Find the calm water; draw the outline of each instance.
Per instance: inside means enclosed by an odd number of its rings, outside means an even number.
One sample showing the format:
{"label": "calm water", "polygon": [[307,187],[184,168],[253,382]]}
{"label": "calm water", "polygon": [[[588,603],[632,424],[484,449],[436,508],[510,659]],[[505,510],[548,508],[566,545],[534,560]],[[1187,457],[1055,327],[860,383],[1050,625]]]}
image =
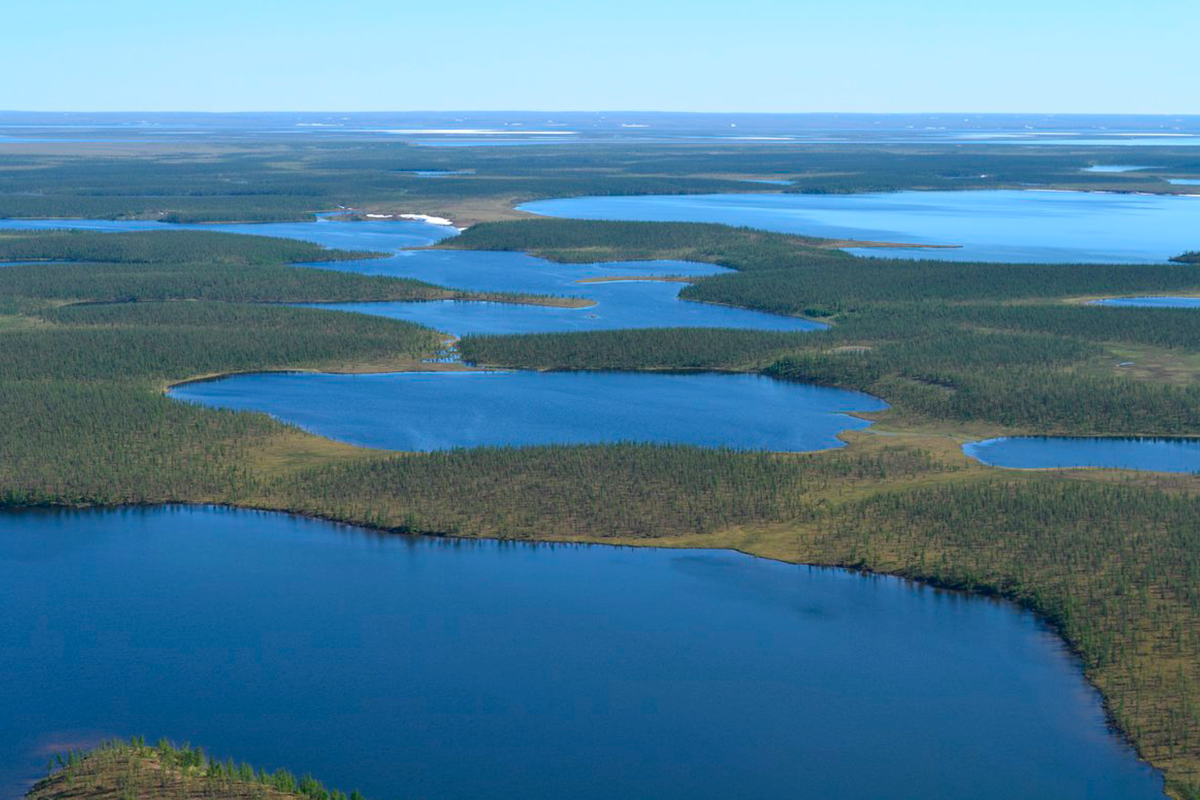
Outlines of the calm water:
{"label": "calm water", "polygon": [[1143,296],[1145,297],[1114,298],[1092,301],[1091,305],[1123,306],[1169,308],[1200,308],[1200,297],[1156,296]]}
{"label": "calm water", "polygon": [[583,197],[537,201],[521,205],[522,210],[549,216],[593,219],[715,222],[818,236],[909,243],[962,245],[948,250],[864,249],[864,255],[963,260],[1042,262],[1160,262],[1196,246],[1195,230],[1200,229],[1200,198],[1075,192],[1007,190],[1003,191],[905,192],[844,195],[763,194]]}
{"label": "calm water", "polygon": [[319,434],[358,445],[410,451],[489,445],[521,445],[639,441],[786,451],[805,451],[841,446],[836,434],[870,424],[842,412],[883,410],[887,405],[870,395],[771,379],[755,375],[513,371],[509,372],[427,372],[357,375],[278,373],[241,375],[213,381],[184,384],[170,391],[172,397],[215,407],[263,411]]}
{"label": "calm water", "polygon": [[1189,185],[1200,186],[1200,178],[1177,178],[1175,179],[1168,179],[1168,182],[1175,185]]}
{"label": "calm water", "polygon": [[296,517],[203,508],[0,514],[0,685],[6,721],[0,728],[0,792],[9,797],[44,768],[48,752],[111,735],[168,736],[271,767],[309,770],[336,786],[361,788],[369,797],[418,800],[676,798],[824,798],[1090,800],[1161,798],[1161,780],[1105,729],[1101,705],[1057,640],[1029,615],[1005,604],[845,572],[790,566],[725,552],[522,545],[384,536]]}
{"label": "calm water", "polygon": [[1045,468],[1100,467],[1175,472],[1200,472],[1200,439],[1136,437],[1003,437],[966,444],[963,449],[966,454],[988,465],[1012,468]]}
{"label": "calm water", "polygon": [[392,317],[411,321],[459,336],[477,333],[523,333],[659,327],[719,327],[787,331],[806,331],[826,328],[823,324],[802,319],[678,299],[683,283],[638,280],[583,283],[579,281],[600,278],[713,275],[730,271],[720,267],[685,261],[614,262],[578,265],[557,264],[521,253],[476,251],[426,250],[401,252],[390,258],[314,265],[332,269],[421,279],[441,286],[480,291],[505,291],[588,298],[597,304],[587,308],[562,308],[514,304],[447,301],[323,304],[318,307]]}
{"label": "calm water", "polygon": [[1094,165],[1081,169],[1085,172],[1102,173],[1123,173],[1148,169],[1158,169],[1159,167],[1148,165]]}

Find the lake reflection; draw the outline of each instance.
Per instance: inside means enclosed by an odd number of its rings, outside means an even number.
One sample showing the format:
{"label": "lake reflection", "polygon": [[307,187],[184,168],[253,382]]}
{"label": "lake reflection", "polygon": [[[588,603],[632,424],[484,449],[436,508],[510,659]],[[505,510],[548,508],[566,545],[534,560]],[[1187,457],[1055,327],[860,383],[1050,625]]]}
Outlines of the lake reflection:
{"label": "lake reflection", "polygon": [[422,451],[486,445],[529,445],[634,441],[784,451],[808,451],[842,446],[836,434],[870,425],[845,413],[883,410],[887,404],[866,394],[748,375],[603,372],[465,372],[461,371],[349,375],[294,373],[239,375],[218,380],[184,384],[171,390],[171,397],[214,407],[265,412],[319,434],[358,445],[408,451]]}
{"label": "lake reflection", "polygon": [[202,744],[214,755],[315,773],[334,787],[359,788],[369,797],[423,800],[675,798],[698,800],[821,798],[1095,800],[1161,798],[1161,779],[1106,729],[1101,704],[1059,642],[1031,617],[1009,605],[841,571],[797,567],[726,552],[516,544],[386,536],[286,515],[204,508],[0,513],[0,680],[6,723],[0,727],[0,792],[10,795],[45,769],[46,747],[106,735],[166,736]]}
{"label": "lake reflection", "polygon": [[1002,437],[963,445],[966,454],[986,464],[1012,468],[1057,468],[1094,467],[1176,472],[1200,472],[1200,439],[1144,437]]}

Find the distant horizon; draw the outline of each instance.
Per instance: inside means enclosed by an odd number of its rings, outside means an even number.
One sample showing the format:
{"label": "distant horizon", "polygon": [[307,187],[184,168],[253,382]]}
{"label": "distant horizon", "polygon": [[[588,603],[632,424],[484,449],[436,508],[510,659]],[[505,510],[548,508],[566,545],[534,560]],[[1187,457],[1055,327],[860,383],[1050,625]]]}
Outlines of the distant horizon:
{"label": "distant horizon", "polygon": [[156,115],[193,114],[197,115],[342,114],[362,115],[371,114],[429,114],[434,115],[457,114],[627,114],[765,116],[844,116],[905,117],[940,116],[948,115],[974,117],[1095,117],[1099,118],[1126,117],[1200,118],[1200,112],[1056,111],[974,111],[959,109],[916,111],[742,111],[721,109],[692,110],[614,108],[585,109],[581,108],[465,108],[359,109],[317,108],[313,109],[227,109],[213,110],[180,108],[155,110],[137,109],[65,109],[0,108],[0,114],[59,115],[82,114],[127,115]]}

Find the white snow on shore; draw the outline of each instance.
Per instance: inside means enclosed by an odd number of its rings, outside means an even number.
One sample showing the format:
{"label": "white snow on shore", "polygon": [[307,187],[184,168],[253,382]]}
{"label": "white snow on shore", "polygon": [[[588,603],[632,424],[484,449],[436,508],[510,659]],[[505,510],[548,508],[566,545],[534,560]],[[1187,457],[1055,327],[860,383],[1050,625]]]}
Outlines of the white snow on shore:
{"label": "white snow on shore", "polygon": [[397,217],[401,219],[420,221],[435,225],[446,226],[453,226],[453,222],[446,218],[422,214],[398,214]]}

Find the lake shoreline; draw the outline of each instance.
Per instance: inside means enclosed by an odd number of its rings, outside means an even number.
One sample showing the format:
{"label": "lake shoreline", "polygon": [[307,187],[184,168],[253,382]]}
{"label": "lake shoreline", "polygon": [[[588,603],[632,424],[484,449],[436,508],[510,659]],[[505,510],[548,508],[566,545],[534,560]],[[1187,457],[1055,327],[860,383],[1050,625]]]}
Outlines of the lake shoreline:
{"label": "lake shoreline", "polygon": [[[820,559],[802,560],[770,555],[723,541],[721,532],[690,537],[683,540],[650,540],[630,538],[612,540],[544,533],[533,538],[469,535],[382,526],[366,521],[295,509],[252,500],[228,502],[199,500],[188,502],[98,504],[37,504],[14,507],[0,507],[0,514],[20,514],[26,511],[63,509],[104,511],[127,509],[152,510],[177,508],[200,509],[211,508],[263,513],[316,521],[392,537],[466,542],[479,541],[537,546],[566,545],[615,549],[628,548],[669,551],[697,550],[735,553],[752,559],[792,566],[839,572],[854,576],[875,577],[898,581],[903,585],[925,587],[935,591],[1007,604],[1017,611],[1030,614],[1043,629],[1052,635],[1069,660],[1071,668],[1100,700],[1107,732],[1115,737],[1162,780],[1164,773],[1145,757],[1132,735],[1121,726],[1108,697],[1085,668],[1085,655],[1067,636],[1055,620],[1027,600],[997,587],[962,586],[961,582],[945,581],[931,575],[919,575],[907,570],[881,570],[859,563]],[[706,543],[701,540],[710,537],[719,541]]]}

